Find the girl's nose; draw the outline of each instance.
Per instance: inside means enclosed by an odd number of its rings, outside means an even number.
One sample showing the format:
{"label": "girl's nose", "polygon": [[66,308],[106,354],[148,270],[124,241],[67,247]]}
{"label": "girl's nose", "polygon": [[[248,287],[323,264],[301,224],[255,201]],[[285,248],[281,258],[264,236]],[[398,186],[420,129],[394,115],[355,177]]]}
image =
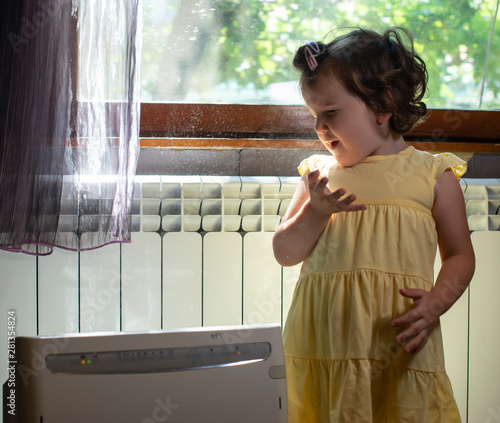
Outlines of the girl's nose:
{"label": "girl's nose", "polygon": [[317,118],[315,126],[315,130],[318,134],[320,133],[327,132],[328,130],[327,126],[325,125],[323,120]]}

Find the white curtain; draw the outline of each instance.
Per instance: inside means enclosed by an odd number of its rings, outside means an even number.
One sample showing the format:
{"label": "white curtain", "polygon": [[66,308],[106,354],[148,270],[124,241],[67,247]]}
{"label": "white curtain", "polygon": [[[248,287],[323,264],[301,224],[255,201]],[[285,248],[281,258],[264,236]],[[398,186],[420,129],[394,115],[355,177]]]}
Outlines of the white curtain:
{"label": "white curtain", "polygon": [[76,250],[93,249],[110,243],[129,241],[134,177],[139,149],[141,22],[141,0],[4,0],[2,7],[4,42],[1,47],[2,69],[0,84],[1,114],[0,131],[0,248],[34,254],[50,254],[54,247]]}

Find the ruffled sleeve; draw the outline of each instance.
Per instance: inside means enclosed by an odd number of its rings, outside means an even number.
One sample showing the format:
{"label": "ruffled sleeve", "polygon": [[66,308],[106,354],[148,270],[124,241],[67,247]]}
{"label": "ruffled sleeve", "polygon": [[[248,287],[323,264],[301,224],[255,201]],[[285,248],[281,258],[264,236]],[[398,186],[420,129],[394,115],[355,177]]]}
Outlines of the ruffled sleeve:
{"label": "ruffled sleeve", "polygon": [[460,180],[461,176],[466,172],[467,168],[467,163],[463,160],[453,154],[449,153],[441,153],[433,155],[435,159],[434,168],[434,176],[436,180],[440,177],[442,173],[448,169],[451,169],[458,180]]}
{"label": "ruffled sleeve", "polygon": [[313,155],[308,158],[303,160],[298,167],[298,170],[301,176],[312,171],[319,170],[320,174],[320,178],[324,177],[328,177],[329,171],[337,162],[333,155]]}

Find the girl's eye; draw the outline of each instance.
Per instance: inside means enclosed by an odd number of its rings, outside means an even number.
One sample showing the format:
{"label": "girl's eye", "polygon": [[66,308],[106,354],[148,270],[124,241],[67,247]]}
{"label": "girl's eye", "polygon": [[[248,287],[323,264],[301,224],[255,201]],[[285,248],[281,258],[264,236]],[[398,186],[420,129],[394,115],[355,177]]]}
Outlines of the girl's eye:
{"label": "girl's eye", "polygon": [[329,116],[330,115],[334,114],[337,110],[329,110],[326,112]]}

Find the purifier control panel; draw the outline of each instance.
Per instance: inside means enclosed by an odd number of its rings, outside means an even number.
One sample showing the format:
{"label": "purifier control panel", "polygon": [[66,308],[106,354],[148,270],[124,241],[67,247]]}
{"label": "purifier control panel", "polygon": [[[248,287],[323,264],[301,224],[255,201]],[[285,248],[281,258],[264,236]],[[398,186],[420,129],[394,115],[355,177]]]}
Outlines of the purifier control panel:
{"label": "purifier control panel", "polygon": [[180,371],[245,364],[266,360],[271,355],[271,345],[266,342],[255,343],[205,346],[135,350],[61,354],[46,355],[46,368],[56,374],[121,374]]}

